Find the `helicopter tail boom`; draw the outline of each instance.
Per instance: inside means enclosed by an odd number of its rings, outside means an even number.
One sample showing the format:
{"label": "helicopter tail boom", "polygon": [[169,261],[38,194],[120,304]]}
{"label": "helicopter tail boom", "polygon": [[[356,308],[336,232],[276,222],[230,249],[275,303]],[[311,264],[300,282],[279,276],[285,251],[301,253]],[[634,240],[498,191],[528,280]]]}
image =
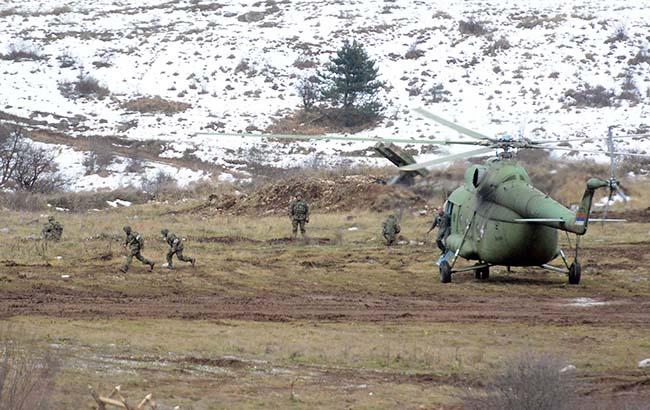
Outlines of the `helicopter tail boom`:
{"label": "helicopter tail boom", "polygon": [[594,193],[597,189],[611,186],[609,182],[598,178],[592,178],[587,181],[587,185],[575,216],[575,219],[573,223],[566,227],[566,230],[581,235],[586,233],[592,206]]}

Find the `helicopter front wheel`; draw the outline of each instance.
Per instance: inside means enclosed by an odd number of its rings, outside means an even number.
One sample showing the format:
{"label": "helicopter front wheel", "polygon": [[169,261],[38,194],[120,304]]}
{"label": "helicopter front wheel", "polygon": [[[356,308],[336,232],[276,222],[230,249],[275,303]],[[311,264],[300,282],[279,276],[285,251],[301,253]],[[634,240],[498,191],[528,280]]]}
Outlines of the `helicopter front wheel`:
{"label": "helicopter front wheel", "polygon": [[450,283],[451,281],[451,277],[452,273],[451,271],[451,267],[447,261],[442,261],[439,266],[440,268],[440,279],[441,283]]}
{"label": "helicopter front wheel", "polygon": [[569,279],[569,284],[576,285],[580,284],[581,274],[581,267],[580,263],[576,261],[576,262],[572,263],[569,269],[568,277]]}

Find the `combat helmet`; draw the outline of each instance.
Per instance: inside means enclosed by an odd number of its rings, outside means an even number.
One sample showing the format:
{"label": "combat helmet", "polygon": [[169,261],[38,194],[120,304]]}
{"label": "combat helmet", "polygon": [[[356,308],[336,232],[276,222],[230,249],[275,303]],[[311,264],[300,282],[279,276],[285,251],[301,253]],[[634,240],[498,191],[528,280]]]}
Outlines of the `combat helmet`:
{"label": "combat helmet", "polygon": [[160,231],[162,236],[167,237],[169,233],[169,230],[165,228]]}
{"label": "combat helmet", "polygon": [[123,227],[123,231],[128,234],[132,231],[131,227],[127,225]]}

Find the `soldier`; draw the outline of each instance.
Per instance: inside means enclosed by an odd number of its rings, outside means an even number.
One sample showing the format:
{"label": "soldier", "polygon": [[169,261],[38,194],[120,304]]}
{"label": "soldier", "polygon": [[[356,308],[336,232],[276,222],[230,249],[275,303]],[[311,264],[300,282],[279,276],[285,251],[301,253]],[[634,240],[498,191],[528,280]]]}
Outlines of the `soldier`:
{"label": "soldier", "polygon": [[383,222],[382,231],[383,236],[386,241],[387,246],[391,246],[395,242],[397,234],[399,234],[401,230],[397,219],[395,215],[392,214]]}
{"label": "soldier", "polygon": [[126,235],[126,240],[124,246],[127,250],[126,262],[121,271],[124,273],[128,272],[133,256],[144,264],[149,265],[149,271],[152,271],[154,267],[154,263],[145,258],[141,253],[144,246],[144,240],[141,235],[136,232],[132,230],[130,226],[124,226],[123,229]]}
{"label": "soldier", "polygon": [[427,233],[431,232],[434,228],[438,227],[438,232],[436,240],[436,244],[443,254],[446,252],[446,246],[445,241],[447,237],[450,233],[451,226],[450,219],[449,215],[445,213],[443,207],[438,207],[436,210],[436,216],[433,223],[431,227]]}
{"label": "soldier", "polygon": [[290,216],[292,220],[292,231],[294,239],[297,235],[298,227],[300,227],[301,234],[304,238],[306,232],[305,225],[307,223],[309,223],[309,207],[300,192],[295,195],[295,200],[291,202],[289,212],[290,210]]}
{"label": "soldier", "polygon": [[60,241],[62,234],[63,230],[63,226],[58,222],[57,222],[53,216],[48,216],[48,222],[44,226],[42,230],[42,235],[43,239],[47,240]]}
{"label": "soldier", "polygon": [[192,257],[187,257],[183,255],[183,250],[184,248],[183,241],[174,234],[172,233],[170,234],[168,229],[162,229],[161,233],[164,239],[170,247],[168,251],[166,256],[167,264],[167,269],[173,269],[172,257],[175,253],[179,261],[188,262],[194,267],[196,262],[196,259]]}

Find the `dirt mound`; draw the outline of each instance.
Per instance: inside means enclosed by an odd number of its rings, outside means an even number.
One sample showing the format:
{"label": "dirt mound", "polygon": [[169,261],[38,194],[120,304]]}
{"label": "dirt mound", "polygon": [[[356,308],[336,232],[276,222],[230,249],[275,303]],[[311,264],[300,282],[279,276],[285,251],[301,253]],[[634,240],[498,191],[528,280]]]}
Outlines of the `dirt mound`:
{"label": "dirt mound", "polygon": [[355,175],[329,178],[303,177],[296,177],[268,184],[249,194],[229,194],[211,197],[211,209],[234,214],[286,214],[288,210],[288,205],[295,194],[299,192],[303,194],[311,207],[312,211],[323,212],[348,211],[354,209],[368,209],[378,212],[394,209],[420,207],[425,205],[426,201],[418,195],[403,187],[388,185],[379,177]]}

